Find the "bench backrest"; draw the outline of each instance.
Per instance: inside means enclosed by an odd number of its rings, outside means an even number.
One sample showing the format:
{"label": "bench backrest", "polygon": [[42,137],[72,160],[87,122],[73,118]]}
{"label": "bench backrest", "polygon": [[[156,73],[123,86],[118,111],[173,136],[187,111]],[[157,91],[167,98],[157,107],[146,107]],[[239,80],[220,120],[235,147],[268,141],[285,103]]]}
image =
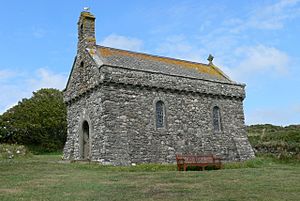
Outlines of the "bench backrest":
{"label": "bench backrest", "polygon": [[189,164],[188,163],[220,163],[221,161],[221,159],[211,154],[205,155],[181,155],[177,154],[176,157],[177,163],[181,164],[185,163]]}

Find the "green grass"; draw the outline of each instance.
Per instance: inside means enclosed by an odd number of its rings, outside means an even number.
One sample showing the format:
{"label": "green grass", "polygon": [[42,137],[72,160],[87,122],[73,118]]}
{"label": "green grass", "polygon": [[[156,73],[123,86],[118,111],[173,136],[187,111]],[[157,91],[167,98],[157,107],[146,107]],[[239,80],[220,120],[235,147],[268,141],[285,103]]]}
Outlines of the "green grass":
{"label": "green grass", "polygon": [[123,167],[103,166],[95,164],[85,164],[73,163],[69,164],[57,163],[60,159],[60,155],[40,155],[25,159],[0,160],[0,200],[59,200],[150,200],[267,200],[300,200],[300,167],[299,162],[285,163],[269,158],[260,158],[239,164],[235,163],[225,165],[226,169],[209,171],[199,171],[177,172],[174,165],[165,165],[161,166],[156,164],[144,165],[133,167]]}

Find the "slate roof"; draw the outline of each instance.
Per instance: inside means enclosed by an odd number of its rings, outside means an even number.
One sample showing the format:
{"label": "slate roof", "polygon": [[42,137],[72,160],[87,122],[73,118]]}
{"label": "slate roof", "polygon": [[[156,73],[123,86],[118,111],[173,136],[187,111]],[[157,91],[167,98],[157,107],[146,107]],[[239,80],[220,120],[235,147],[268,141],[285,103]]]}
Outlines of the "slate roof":
{"label": "slate roof", "polygon": [[92,52],[97,55],[98,59],[95,58],[95,55],[91,55],[96,61],[99,65],[105,65],[122,67],[137,70],[156,72],[171,75],[189,77],[201,79],[215,80],[233,83],[217,66],[188,61],[165,57],[158,56],[142,53],[135,52],[124,50],[96,45],[96,52]]}

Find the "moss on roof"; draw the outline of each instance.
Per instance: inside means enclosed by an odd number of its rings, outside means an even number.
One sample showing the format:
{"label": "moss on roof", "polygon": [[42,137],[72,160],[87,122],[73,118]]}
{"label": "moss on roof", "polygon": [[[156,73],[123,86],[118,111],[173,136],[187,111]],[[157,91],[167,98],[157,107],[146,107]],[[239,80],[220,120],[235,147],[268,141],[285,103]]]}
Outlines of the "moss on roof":
{"label": "moss on roof", "polygon": [[199,63],[188,61],[171,58],[165,57],[156,56],[147,54],[134,52],[123,50],[105,47],[102,46],[98,46],[98,51],[100,52],[101,56],[105,58],[105,57],[118,56],[132,57],[144,60],[148,60],[157,62],[161,62],[167,64],[175,65],[184,68],[194,69],[200,73],[208,74],[209,75],[224,79],[228,79],[227,76],[222,73],[216,66]]}

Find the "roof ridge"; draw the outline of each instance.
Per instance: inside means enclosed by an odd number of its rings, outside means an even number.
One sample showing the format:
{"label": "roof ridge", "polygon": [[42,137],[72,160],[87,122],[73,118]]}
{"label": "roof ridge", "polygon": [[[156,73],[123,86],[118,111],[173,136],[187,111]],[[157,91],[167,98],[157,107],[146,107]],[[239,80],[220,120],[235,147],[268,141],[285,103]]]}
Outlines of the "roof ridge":
{"label": "roof ridge", "polygon": [[106,46],[100,45],[95,45],[98,47],[110,49],[114,50],[119,51],[129,52],[130,53],[143,55],[153,57],[159,58],[168,59],[172,60],[177,61],[185,62],[193,64],[198,64],[203,65],[209,67],[210,65],[198,62],[186,60],[185,59],[181,59],[165,56],[161,56],[153,54],[148,53],[140,52],[129,50],[120,49]]}

